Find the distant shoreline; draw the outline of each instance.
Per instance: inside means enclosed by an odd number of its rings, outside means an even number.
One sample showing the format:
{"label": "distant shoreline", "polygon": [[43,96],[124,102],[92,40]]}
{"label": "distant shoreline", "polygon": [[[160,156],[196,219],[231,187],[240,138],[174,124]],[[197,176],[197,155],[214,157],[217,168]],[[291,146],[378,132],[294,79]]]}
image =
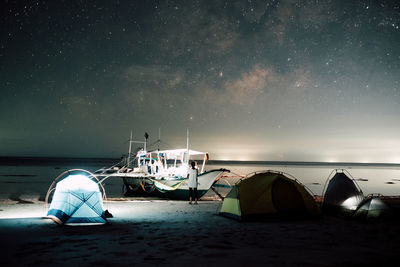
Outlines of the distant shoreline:
{"label": "distant shoreline", "polygon": [[400,168],[400,163],[368,163],[346,162],[326,162],[304,161],[234,161],[236,160],[228,161],[214,160],[210,160],[207,164],[216,164],[239,165],[258,165],[281,166],[312,166],[316,167],[321,166],[327,167],[332,166],[338,166],[361,167],[382,167],[389,168],[387,167],[396,168]]}
{"label": "distant shoreline", "polygon": [[[258,165],[281,166],[295,166],[312,167],[310,166],[319,167],[317,166],[326,167],[371,167],[394,168],[400,168],[400,163],[369,163],[347,162],[326,162],[304,161],[251,161],[229,160],[210,160],[206,163],[210,165]],[[117,163],[122,159],[118,158],[84,158],[62,157],[34,157],[0,156],[0,165],[37,165],[54,164],[63,165],[73,163],[94,163],[103,164],[106,166]],[[199,162],[203,162],[200,159]]]}
{"label": "distant shoreline", "polygon": [[63,165],[72,163],[76,164],[77,163],[102,163],[107,166],[111,163],[116,163],[121,160],[117,158],[83,158],[61,157],[19,157],[15,156],[15,157],[0,156],[0,166],[3,165],[43,165],[52,164]]}

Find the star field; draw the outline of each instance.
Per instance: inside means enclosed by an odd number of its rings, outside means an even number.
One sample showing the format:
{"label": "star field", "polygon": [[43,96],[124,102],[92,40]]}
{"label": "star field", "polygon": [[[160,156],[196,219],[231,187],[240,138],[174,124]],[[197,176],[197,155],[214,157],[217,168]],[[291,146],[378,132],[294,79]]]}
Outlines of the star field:
{"label": "star field", "polygon": [[0,103],[0,155],[67,156],[117,157],[126,150],[126,141],[132,129],[137,139],[147,131],[155,141],[161,128],[161,137],[171,148],[186,146],[186,128],[190,129],[191,145],[194,149],[208,151],[213,159],[331,161],[379,162],[400,162],[399,116],[400,112],[400,5],[398,1],[275,1],[148,1],[6,1],[2,3],[0,55],[1,94]]}

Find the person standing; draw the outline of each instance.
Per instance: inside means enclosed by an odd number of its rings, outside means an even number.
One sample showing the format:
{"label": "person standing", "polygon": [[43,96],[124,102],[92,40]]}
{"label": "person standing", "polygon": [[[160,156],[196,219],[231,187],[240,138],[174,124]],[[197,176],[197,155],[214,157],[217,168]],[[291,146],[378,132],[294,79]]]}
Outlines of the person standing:
{"label": "person standing", "polygon": [[197,194],[198,176],[198,171],[195,167],[195,163],[193,160],[191,163],[191,166],[188,171],[188,177],[187,175],[188,180],[189,194],[189,204],[193,204],[192,203],[193,198],[195,202],[194,204],[198,204],[197,201],[198,201]]}

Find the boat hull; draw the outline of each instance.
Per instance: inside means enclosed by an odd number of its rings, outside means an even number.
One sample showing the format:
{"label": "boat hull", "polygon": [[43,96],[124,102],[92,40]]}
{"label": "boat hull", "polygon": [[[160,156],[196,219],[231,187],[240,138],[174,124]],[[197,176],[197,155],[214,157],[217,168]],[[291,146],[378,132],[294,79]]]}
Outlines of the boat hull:
{"label": "boat hull", "polygon": [[[159,197],[177,200],[188,200],[189,198],[189,190],[187,189],[178,189],[176,190],[162,193],[158,191],[154,194],[157,195]],[[203,196],[209,191],[207,190],[198,190],[197,192],[197,196],[199,199]]]}
{"label": "boat hull", "polygon": [[[161,178],[157,179],[153,177],[130,177],[124,176],[123,180],[125,188],[125,196],[152,196],[173,199],[189,199],[189,188],[187,183],[187,179],[163,179]],[[201,198],[211,187],[215,181],[219,178],[221,174],[229,170],[223,169],[216,169],[198,175],[198,183],[197,192],[198,198]]]}

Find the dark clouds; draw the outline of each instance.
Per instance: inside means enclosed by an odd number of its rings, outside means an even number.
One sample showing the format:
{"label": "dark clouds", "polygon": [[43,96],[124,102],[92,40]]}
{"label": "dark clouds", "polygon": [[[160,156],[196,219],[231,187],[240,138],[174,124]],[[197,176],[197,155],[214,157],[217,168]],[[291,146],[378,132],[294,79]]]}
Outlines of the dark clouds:
{"label": "dark clouds", "polygon": [[[15,155],[117,156],[124,151],[123,143],[132,128],[137,137],[147,130],[155,140],[161,127],[163,139],[173,146],[185,146],[185,128],[190,128],[193,145],[196,149],[207,150],[218,157],[237,159],[294,160],[399,161],[400,140],[395,135],[400,130],[396,119],[400,111],[399,80],[400,59],[399,48],[400,7],[397,1],[270,1],[103,1],[98,2],[62,1],[6,1],[3,6],[0,58],[1,84],[0,117],[2,124],[0,154]],[[34,138],[35,144],[26,146]]]}

